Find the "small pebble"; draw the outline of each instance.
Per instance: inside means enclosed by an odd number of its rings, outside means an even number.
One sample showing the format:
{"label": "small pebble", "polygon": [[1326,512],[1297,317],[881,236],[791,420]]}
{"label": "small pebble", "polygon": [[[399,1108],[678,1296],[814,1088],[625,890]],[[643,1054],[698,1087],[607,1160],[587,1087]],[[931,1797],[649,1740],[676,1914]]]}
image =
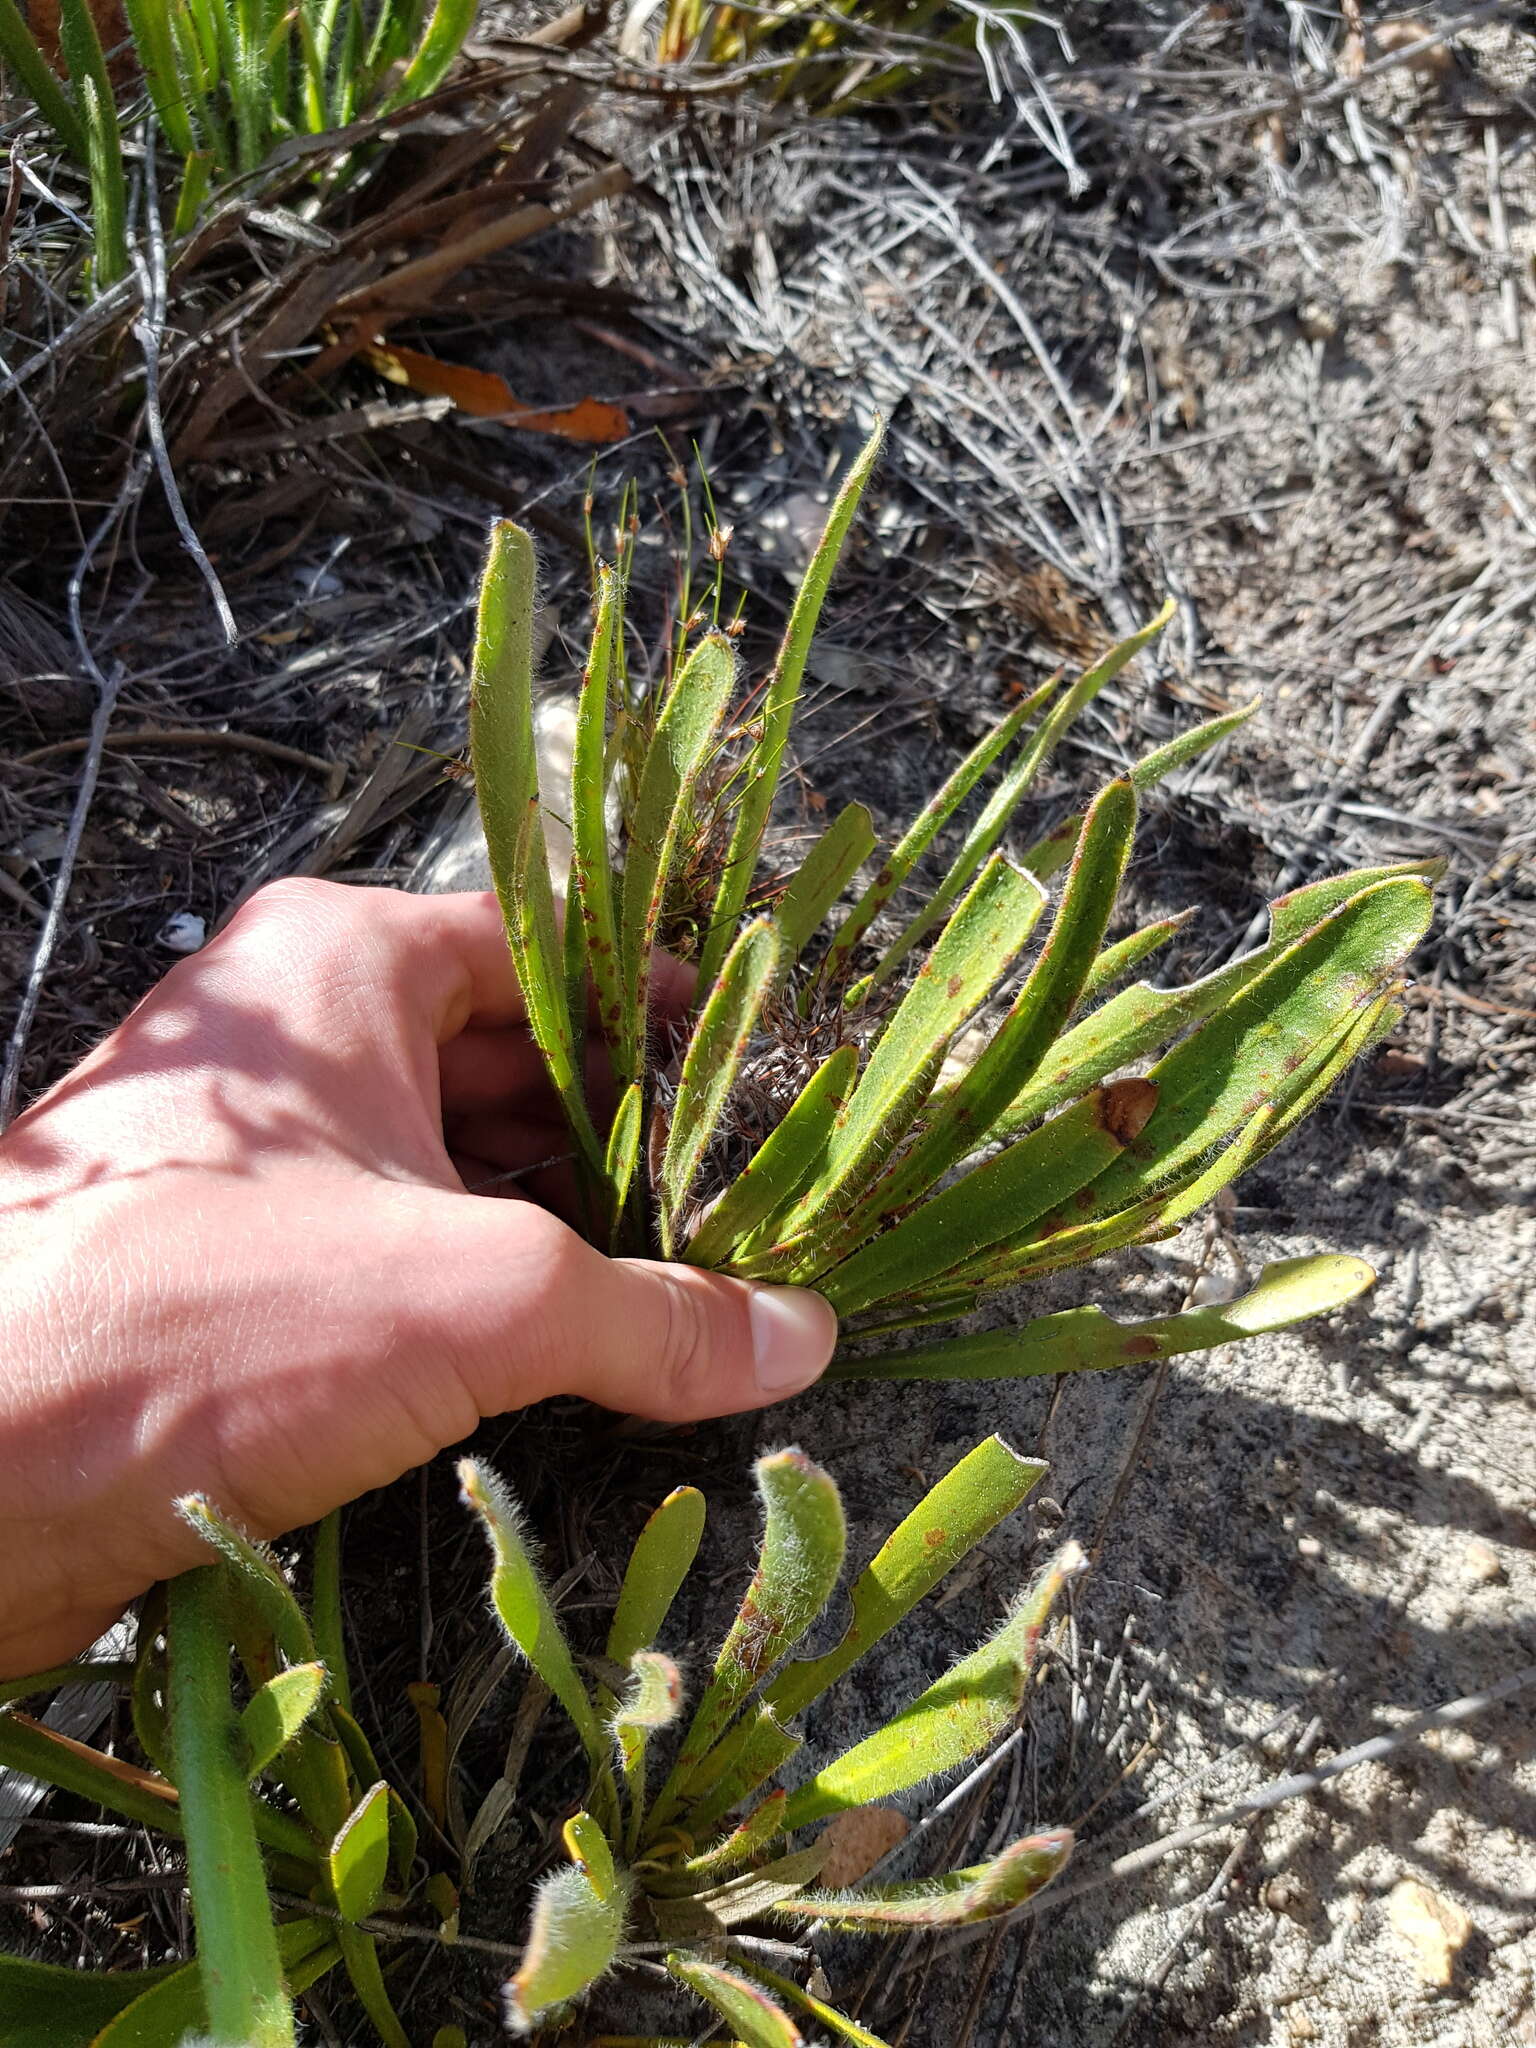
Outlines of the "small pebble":
{"label": "small pebble", "polygon": [[1269,1878],[1263,1886],[1260,1894],[1263,1904],[1272,1912],[1302,1922],[1307,1918],[1312,1903],[1310,1890],[1296,1872],[1282,1870]]}
{"label": "small pebble", "polygon": [[1402,1879],[1394,1887],[1387,1901],[1388,1922],[1409,1955],[1416,1975],[1424,1984],[1443,1989],[1452,1985],[1457,1957],[1472,1935],[1472,1922],[1461,1907],[1413,1879]]}
{"label": "small pebble", "polygon": [[179,954],[191,954],[201,949],[206,939],[206,921],[201,917],[188,912],[180,912],[170,917],[161,928],[156,939],[163,948]]}
{"label": "small pebble", "polygon": [[1463,1575],[1469,1583],[1480,1586],[1498,1584],[1504,1577],[1503,1561],[1495,1547],[1484,1539],[1474,1536],[1467,1540],[1462,1549]]}

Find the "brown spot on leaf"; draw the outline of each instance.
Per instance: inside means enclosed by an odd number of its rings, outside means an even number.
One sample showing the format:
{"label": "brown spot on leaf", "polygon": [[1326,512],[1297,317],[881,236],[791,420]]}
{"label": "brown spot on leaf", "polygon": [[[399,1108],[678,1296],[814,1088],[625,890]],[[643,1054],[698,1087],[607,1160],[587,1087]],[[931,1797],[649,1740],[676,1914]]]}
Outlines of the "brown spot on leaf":
{"label": "brown spot on leaf", "polygon": [[1156,1337],[1148,1334],[1130,1336],[1122,1345],[1122,1354],[1128,1358],[1155,1358],[1161,1355],[1159,1342]]}
{"label": "brown spot on leaf", "polygon": [[926,1546],[931,1549],[935,1549],[943,1545],[947,1538],[948,1531],[942,1527],[936,1527],[925,1531],[923,1540]]}
{"label": "brown spot on leaf", "polygon": [[950,1000],[954,1000],[958,998],[964,987],[964,978],[959,974],[955,974],[950,979],[947,985],[947,994]]}
{"label": "brown spot on leaf", "polygon": [[1158,1091],[1154,1083],[1139,1077],[1115,1082],[1104,1088],[1100,1094],[1097,1116],[1102,1128],[1121,1146],[1128,1146],[1139,1136],[1156,1107]]}

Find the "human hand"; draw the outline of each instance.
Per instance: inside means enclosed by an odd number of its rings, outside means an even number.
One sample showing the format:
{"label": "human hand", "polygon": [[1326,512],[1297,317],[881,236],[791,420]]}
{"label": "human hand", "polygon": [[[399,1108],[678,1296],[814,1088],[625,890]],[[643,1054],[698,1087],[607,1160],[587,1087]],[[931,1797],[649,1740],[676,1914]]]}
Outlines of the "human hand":
{"label": "human hand", "polygon": [[[544,1206],[465,1191],[570,1150],[528,1032],[494,900],[488,895],[429,897],[291,880],[263,889],[201,953],[177,965],[118,1030],[9,1130],[0,1160],[0,1677],[43,1667],[85,1647],[149,1584],[203,1560],[202,1544],[171,1512],[174,1497],[200,1490],[260,1538],[309,1522],[468,1435],[481,1419],[563,1392],[636,1414],[677,1422],[758,1407],[814,1381],[829,1360],[837,1326],[828,1304],[806,1291],[752,1286],[684,1266],[605,1258]],[[686,994],[684,970],[659,962],[655,1000],[676,1006]]]}

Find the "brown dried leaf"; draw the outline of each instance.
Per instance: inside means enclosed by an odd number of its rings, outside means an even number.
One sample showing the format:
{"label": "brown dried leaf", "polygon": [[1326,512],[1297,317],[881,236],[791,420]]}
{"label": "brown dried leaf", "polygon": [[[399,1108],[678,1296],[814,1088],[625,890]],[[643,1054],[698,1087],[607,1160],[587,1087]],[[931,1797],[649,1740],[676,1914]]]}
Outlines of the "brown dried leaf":
{"label": "brown dried leaf", "polygon": [[845,1889],[857,1883],[911,1831],[906,1815],[893,1806],[877,1805],[849,1810],[835,1817],[817,1838],[826,1855],[820,1879],[830,1889]]}

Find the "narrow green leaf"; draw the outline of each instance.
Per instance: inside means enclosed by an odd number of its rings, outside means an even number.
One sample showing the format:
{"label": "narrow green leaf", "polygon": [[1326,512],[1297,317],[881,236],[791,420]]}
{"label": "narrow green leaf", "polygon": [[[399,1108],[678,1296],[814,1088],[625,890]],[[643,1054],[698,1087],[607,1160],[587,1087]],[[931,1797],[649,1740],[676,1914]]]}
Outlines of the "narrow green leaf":
{"label": "narrow green leaf", "polygon": [[823,1171],[838,1119],[852,1091],[858,1069],[858,1048],[848,1043],[824,1060],[780,1121],[704,1219],[682,1254],[693,1265],[725,1268],[770,1217],[793,1202],[813,1175]]}
{"label": "narrow green leaf", "polygon": [[193,156],[201,147],[187,110],[187,82],[181,74],[170,24],[170,11],[161,0],[124,0],[124,10],[132,35],[134,49],[161,128],[172,148],[183,157]]}
{"label": "narrow green leaf", "polygon": [[802,1746],[801,1740],[784,1729],[770,1707],[763,1706],[743,1716],[700,1766],[688,1790],[685,1816],[688,1829],[696,1840],[706,1839],[709,1831],[779,1773]]}
{"label": "narrow green leaf", "polygon": [[777,905],[776,918],[793,958],[797,959],[859,869],[875,849],[876,837],[870,812],[862,803],[850,803],[814,842]]}
{"label": "narrow green leaf", "polygon": [[1319,1042],[1351,1011],[1370,1001],[1423,937],[1432,911],[1428,888],[1416,878],[1381,883],[1351,899],[1278,956],[1271,966],[1153,1067],[1147,1078],[1158,1089],[1156,1106],[1142,1131],[1130,1140],[1124,1158],[1107,1169],[1093,1188],[1093,1213],[1102,1214],[1140,1197],[1196,1159],[1270,1100]]}
{"label": "narrow green leaf", "polygon": [[1160,990],[1141,982],[1119,994],[1060,1038],[1037,1075],[1005,1109],[986,1135],[993,1141],[1009,1137],[1110,1074],[1177,1036],[1184,1029],[1211,1015],[1265,971],[1290,946],[1332,912],[1381,881],[1431,877],[1436,863],[1409,863],[1329,878],[1291,893],[1270,906],[1271,935],[1264,946],[1182,989]]}
{"label": "narrow green leaf", "polygon": [[47,1668],[18,1679],[0,1682],[0,1708],[37,1694],[55,1691],[61,1687],[76,1684],[130,1684],[137,1669],[133,1661],[104,1661],[75,1661]]}
{"label": "narrow green leaf", "polygon": [[183,1496],[174,1503],[176,1513],[230,1565],[233,1575],[229,1595],[232,1603],[246,1605],[254,1627],[270,1635],[288,1664],[315,1662],[316,1648],[307,1619],[283,1576],[264,1549],[250,1541],[202,1495]]}
{"label": "narrow green leaf", "polygon": [[[717,735],[735,683],[735,658],[727,638],[711,632],[697,644],[673,680],[644,760],[635,799],[623,879],[620,921],[620,963],[625,1005],[621,1076],[626,1080],[640,1079],[651,959],[674,858],[691,819],[693,788],[717,741]],[[707,965],[700,961],[700,983],[709,987],[717,977],[724,947]]]}
{"label": "narrow green leaf", "polygon": [[790,1897],[819,1876],[826,1857],[825,1846],[818,1842],[699,1892],[675,1897],[652,1896],[650,1907],[657,1934],[663,1940],[718,1941],[734,1927],[759,1918],[779,1902]]}
{"label": "narrow green leaf", "polygon": [[579,936],[585,969],[590,975],[603,1036],[622,1061],[629,1039],[625,1022],[625,989],[621,975],[609,839],[607,754],[610,681],[615,671],[616,637],[621,628],[624,589],[616,571],[599,564],[596,615],[588,663],[579,694],[571,776],[571,810],[573,907],[568,907],[567,937]]}
{"label": "narrow green leaf", "polygon": [[606,1898],[600,1896],[582,1869],[565,1867],[545,1876],[535,1897],[530,1931],[519,1970],[506,1988],[506,2019],[515,2032],[527,2033],[582,1994],[612,1967],[623,1935],[627,1901],[622,1883]]}
{"label": "narrow green leaf", "polygon": [[[1128,775],[1139,797],[1171,773],[1200,756],[1247,722],[1262,701],[1257,697],[1237,711],[1217,717],[1175,737],[1137,762]],[[1083,813],[1069,818],[1033,846],[1020,861],[1044,883],[1066,862],[1077,842],[1083,823]]]}
{"label": "narrow green leaf", "polygon": [[591,1167],[601,1168],[602,1152],[587,1111],[564,982],[562,950],[540,811],[532,705],[532,640],[536,571],[532,541],[522,529],[505,520],[495,526],[480,591],[470,697],[470,739],[477,798],[493,877],[532,1033],[580,1150]]}
{"label": "narrow green leaf", "polygon": [[791,955],[777,924],[765,917],[744,928],[728,954],[719,978],[705,1002],[687,1046],[660,1170],[658,1188],[663,1256],[671,1258],[675,1252],[678,1221],[691,1186],[717,1130],[766,1003],[787,969]]}
{"label": "narrow green leaf", "polygon": [[264,1684],[252,1697],[240,1715],[239,1731],[248,1777],[254,1778],[264,1772],[297,1735],[322,1698],[327,1686],[327,1671],[319,1661],[288,1668]]}
{"label": "narrow green leaf", "polygon": [[[1129,782],[1111,783],[1096,800],[1085,820],[1071,874],[1045,946],[1004,1021],[967,1071],[932,1103],[918,1139],[875,1188],[847,1227],[847,1239],[854,1242],[876,1226],[881,1216],[900,1212],[937,1185],[941,1178],[976,1149],[979,1139],[1033,1076],[1075,1008],[1099,950],[1129,856],[1136,825],[1136,798]],[[1038,1214],[1062,1197],[1052,1197],[1033,1212]],[[1006,1234],[1002,1226],[992,1233],[994,1239]]]}
{"label": "narrow green leaf", "polygon": [[667,1955],[665,1965],[674,1978],[717,2012],[749,2048],[800,2048],[802,2035],[786,2013],[761,1987],[740,1974],[699,1958],[674,1952]]}
{"label": "narrow green leaf", "polygon": [[385,2048],[413,2048],[390,1999],[383,1975],[376,1937],[347,1922],[340,1922],[335,1929],[336,1937],[348,1978],[359,2003]]}
{"label": "narrow green leaf", "polygon": [[606,1655],[611,1661],[627,1665],[638,1651],[651,1649],[697,1552],[704,1528],[706,1509],[703,1494],[689,1485],[675,1489],[649,1517],[632,1550],[607,1640]]}
{"label": "narrow green leaf", "polygon": [[223,1598],[229,1567],[211,1564],[179,1575],[168,1588],[169,1720],[183,1826],[202,1987],[212,2039],[231,2048],[293,2048],[295,2037],[239,1740],[239,1724],[230,1694],[230,1645]]}
{"label": "narrow green leaf", "polygon": [[350,1922],[365,1919],[377,1908],[384,1891],[389,1863],[389,1787],[383,1780],[373,1785],[355,1807],[332,1842],[327,1853],[327,1872],[336,1907]]}
{"label": "narrow green leaf", "polygon": [[562,1836],[567,1852],[600,1901],[607,1904],[621,1894],[621,1876],[615,1864],[611,1848],[601,1828],[591,1815],[583,1811],[573,1816],[563,1825]]}
{"label": "narrow green leaf", "polygon": [[[199,1965],[194,1962],[163,1973],[141,1973],[145,1983],[152,1974],[158,1979],[115,2016],[91,2041],[91,2048],[168,2048],[168,2044],[186,2044],[207,2038],[209,2023]],[[279,1956],[288,1990],[296,1995],[326,1973],[340,1957],[332,1928],[317,1920],[304,1917],[287,1923],[277,1930]],[[245,2043],[229,2043],[228,2048],[247,2048]],[[222,2040],[215,2048],[227,2048]]]}
{"label": "narrow green leaf", "polygon": [[649,1886],[664,1895],[670,1890],[695,1892],[703,1882],[712,1882],[758,1857],[783,1831],[783,1817],[789,1794],[778,1787],[754,1807],[741,1823],[716,1846],[689,1858],[679,1866],[675,1876],[649,1880]]}
{"label": "narrow green leaf", "polygon": [[828,1371],[837,1378],[896,1379],[909,1377],[974,1379],[1015,1378],[1144,1363],[1237,1341],[1328,1312],[1348,1302],[1375,1282],[1375,1273],[1362,1259],[1329,1253],[1276,1262],[1264,1268],[1253,1290],[1235,1302],[1208,1305],[1129,1325],[1116,1322],[1096,1306],[1065,1311],[1015,1328],[956,1338],[878,1358],[837,1360]]}
{"label": "narrow green leaf", "polygon": [[[478,0],[436,0],[420,41],[398,82],[379,111],[388,113],[427,96],[438,86],[457,57],[475,18]],[[382,10],[386,17],[392,10]]]}
{"label": "narrow green leaf", "polygon": [[950,1040],[1006,972],[1026,942],[1045,900],[1037,884],[998,855],[993,857],[954,912],[921,973],[885,1027],[845,1109],[829,1136],[826,1160],[810,1186],[777,1224],[779,1240],[787,1244],[806,1229],[822,1243],[832,1235],[831,1213],[860,1193],[910,1126],[930,1090]]}
{"label": "narrow green leaf", "polygon": [[887,1634],[965,1555],[1022,1502],[1047,1469],[1041,1461],[1017,1454],[1000,1436],[992,1435],[962,1458],[895,1529],[851,1589],[849,1623],[839,1643],[823,1655],[790,1664],[764,1693],[764,1704],[786,1723],[820,1695]]}
{"label": "narrow green leaf", "polygon": [[1096,958],[1081,991],[1080,1005],[1094,1000],[1134,967],[1173,938],[1196,914],[1195,906],[1145,926],[1107,947]]}
{"label": "narrow green leaf", "polygon": [[83,123],[37,44],[14,0],[0,0],[0,59],[13,72],[26,97],[38,109],[59,140],[81,167],[90,167],[90,147]]}
{"label": "narrow green leaf", "polygon": [[1152,1083],[1130,1078],[1093,1091],[1079,1103],[973,1169],[815,1281],[842,1318],[862,1313],[890,1298],[917,1291],[951,1272],[958,1272],[987,1249],[1014,1241],[1027,1226],[1096,1183],[1150,1119],[1157,1098]]}
{"label": "narrow green leaf", "polygon": [[654,1813],[658,1824],[675,1811],[693,1776],[754,1687],[800,1639],[826,1606],[841,1570],[846,1542],[846,1524],[840,1496],[831,1477],[795,1447],[759,1459],[753,1470],[766,1518],[757,1571],[716,1659],[714,1670]]}
{"label": "narrow green leaf", "polygon": [[838,985],[845,977],[852,953],[877,915],[904,884],[937,835],[982,778],[1055,691],[1060,678],[1054,676],[998,723],[957,767],[915,820],[837,931],[816,978],[818,984]]}
{"label": "narrow green leaf", "polygon": [[1083,1568],[1085,1560],[1075,1543],[1061,1550],[995,1635],[876,1732],[830,1763],[791,1795],[785,1822],[790,1831],[847,1808],[872,1804],[966,1762],[1010,1726],[1020,1707],[1027,1678],[1052,1604],[1067,1579]]}
{"label": "narrow green leaf", "polygon": [[682,1709],[683,1687],[677,1664],[657,1651],[636,1651],[630,1661],[631,1682],[612,1716],[612,1731],[629,1803],[624,1845],[631,1856],[636,1854],[644,1821],[647,1751],[651,1733],[674,1722]]}
{"label": "narrow green leaf", "polygon": [[796,1984],[790,1979],[753,1962],[742,1966],[754,1978],[785,2001],[813,2017],[840,2039],[852,2044],[852,2048],[889,2048],[889,2044],[836,2008]]}
{"label": "narrow green leaf", "polygon": [[103,2026],[133,2001],[186,1966],[174,1963],[147,1970],[106,1972],[51,1965],[0,1952],[0,2010],[5,2048],[91,2048]]}
{"label": "narrow green leaf", "polygon": [[643,1125],[644,1089],[642,1082],[634,1082],[623,1093],[609,1134],[604,1159],[604,1175],[611,1218],[612,1249],[616,1249],[621,1235],[625,1212],[638,1163]]}
{"label": "narrow green leaf", "polygon": [[710,928],[700,960],[700,977],[706,984],[715,980],[752,887],[762,840],[778,786],[784,754],[812,641],[828,588],[856,511],[877,461],[884,436],[884,421],[879,420],[840,488],[816,550],[799,587],[758,715],[762,730],[747,763],[725,865],[712,910]]}
{"label": "narrow green leaf", "polygon": [[917,1882],[845,1892],[797,1895],[770,1909],[781,1918],[824,1920],[839,1931],[894,1931],[906,1928],[942,1928],[976,1924],[1000,1917],[1026,1902],[1054,1879],[1070,1858],[1074,1838],[1069,1830],[1055,1830],[1016,1841],[990,1862]]}
{"label": "narrow green leaf", "polygon": [[59,0],[59,46],[69,73],[86,138],[91,194],[90,219],[94,242],[93,281],[99,292],[125,276],[130,268],[126,230],[127,192],[116,104],[96,26],[86,0]]}
{"label": "narrow green leaf", "polygon": [[1034,740],[1000,782],[940,884],[882,956],[869,980],[869,986],[879,986],[889,979],[963,891],[1000,842],[1023,797],[1071,724],[1113,677],[1163,630],[1177,608],[1171,598],[1152,622],[1117,646],[1073,685],[1045,721]]}
{"label": "narrow green leaf", "polygon": [[463,1500],[479,1515],[493,1553],[492,1603],[505,1631],[567,1712],[595,1766],[606,1764],[606,1744],[589,1696],[575,1670],[574,1662],[523,1533],[521,1509],[490,1467],[468,1458],[459,1463],[458,1472]]}

